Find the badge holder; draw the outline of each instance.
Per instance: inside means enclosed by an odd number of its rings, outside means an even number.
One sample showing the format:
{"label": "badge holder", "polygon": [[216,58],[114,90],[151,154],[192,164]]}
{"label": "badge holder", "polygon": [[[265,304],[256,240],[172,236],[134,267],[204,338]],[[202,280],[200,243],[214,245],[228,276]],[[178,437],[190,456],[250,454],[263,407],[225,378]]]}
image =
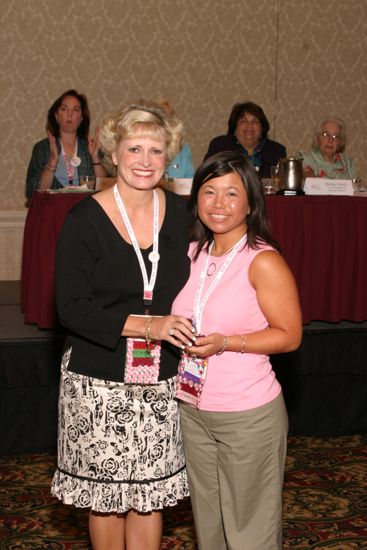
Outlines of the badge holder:
{"label": "badge holder", "polygon": [[183,352],[179,363],[177,379],[177,384],[176,397],[185,402],[198,408],[204,383],[206,377],[208,362],[207,358],[202,358]]}
{"label": "badge holder", "polygon": [[151,343],[148,345],[146,340],[138,338],[127,338],[125,371],[124,378],[124,383],[129,384],[158,384],[160,362],[161,348],[160,342]]}

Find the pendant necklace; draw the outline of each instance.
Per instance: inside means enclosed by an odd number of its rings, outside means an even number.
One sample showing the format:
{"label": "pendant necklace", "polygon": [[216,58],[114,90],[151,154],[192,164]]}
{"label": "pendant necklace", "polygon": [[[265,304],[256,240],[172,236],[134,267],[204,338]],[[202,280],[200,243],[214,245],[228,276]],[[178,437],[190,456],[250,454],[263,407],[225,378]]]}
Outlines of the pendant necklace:
{"label": "pendant necklace", "polygon": [[[216,271],[217,265],[215,262],[211,262],[208,267],[206,275],[209,277],[211,277]],[[232,247],[223,254],[220,256],[217,257],[220,258],[230,253],[237,244],[236,242]]]}
{"label": "pendant necklace", "polygon": [[213,262],[209,264],[207,272],[207,276],[210,277],[215,273],[216,269],[216,264]]}

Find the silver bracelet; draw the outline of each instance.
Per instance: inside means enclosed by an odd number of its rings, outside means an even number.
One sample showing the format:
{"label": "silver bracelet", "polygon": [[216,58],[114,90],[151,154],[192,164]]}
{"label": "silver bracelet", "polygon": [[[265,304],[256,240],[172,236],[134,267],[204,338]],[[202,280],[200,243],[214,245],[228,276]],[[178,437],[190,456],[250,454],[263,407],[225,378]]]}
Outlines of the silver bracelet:
{"label": "silver bracelet", "polygon": [[219,352],[216,353],[217,356],[223,354],[227,347],[227,342],[228,344],[227,338],[225,335],[223,338],[223,345]]}

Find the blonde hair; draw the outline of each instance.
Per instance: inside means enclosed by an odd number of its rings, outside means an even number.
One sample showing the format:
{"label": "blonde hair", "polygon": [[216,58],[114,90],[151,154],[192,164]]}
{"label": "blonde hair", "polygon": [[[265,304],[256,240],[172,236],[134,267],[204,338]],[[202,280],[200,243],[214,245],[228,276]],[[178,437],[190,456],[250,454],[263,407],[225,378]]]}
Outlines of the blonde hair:
{"label": "blonde hair", "polygon": [[137,135],[147,137],[157,137],[157,135],[164,140],[166,147],[166,166],[176,156],[182,147],[184,135],[183,124],[174,114],[168,114],[160,104],[156,102],[142,99],[134,103],[127,105],[115,113],[108,114],[105,118],[99,133],[99,140],[100,146],[104,154],[104,163],[109,171],[114,167],[112,156],[121,140],[125,139],[129,139]]}

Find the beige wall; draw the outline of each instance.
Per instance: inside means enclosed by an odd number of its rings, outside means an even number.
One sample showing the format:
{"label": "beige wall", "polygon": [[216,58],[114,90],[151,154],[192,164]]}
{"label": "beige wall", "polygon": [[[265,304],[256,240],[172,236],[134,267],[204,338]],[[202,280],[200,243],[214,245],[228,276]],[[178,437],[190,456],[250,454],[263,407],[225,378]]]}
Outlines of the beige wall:
{"label": "beige wall", "polygon": [[366,69],[367,39],[367,0],[208,0],[37,0],[0,0],[1,33],[0,146],[0,210],[19,210],[23,208],[25,175],[33,144],[43,137],[47,109],[56,97],[71,86],[88,95],[94,126],[103,114],[134,98],[164,96],[170,99],[185,122],[187,134],[196,162],[200,161],[212,136],[225,132],[229,112],[234,102],[250,98],[263,106],[271,124],[271,136],[286,144],[290,154],[301,147],[308,147],[316,118],[325,113],[334,112],[347,119],[349,130],[349,151],[357,160],[362,174],[367,174],[367,162],[363,156],[367,146]]}

